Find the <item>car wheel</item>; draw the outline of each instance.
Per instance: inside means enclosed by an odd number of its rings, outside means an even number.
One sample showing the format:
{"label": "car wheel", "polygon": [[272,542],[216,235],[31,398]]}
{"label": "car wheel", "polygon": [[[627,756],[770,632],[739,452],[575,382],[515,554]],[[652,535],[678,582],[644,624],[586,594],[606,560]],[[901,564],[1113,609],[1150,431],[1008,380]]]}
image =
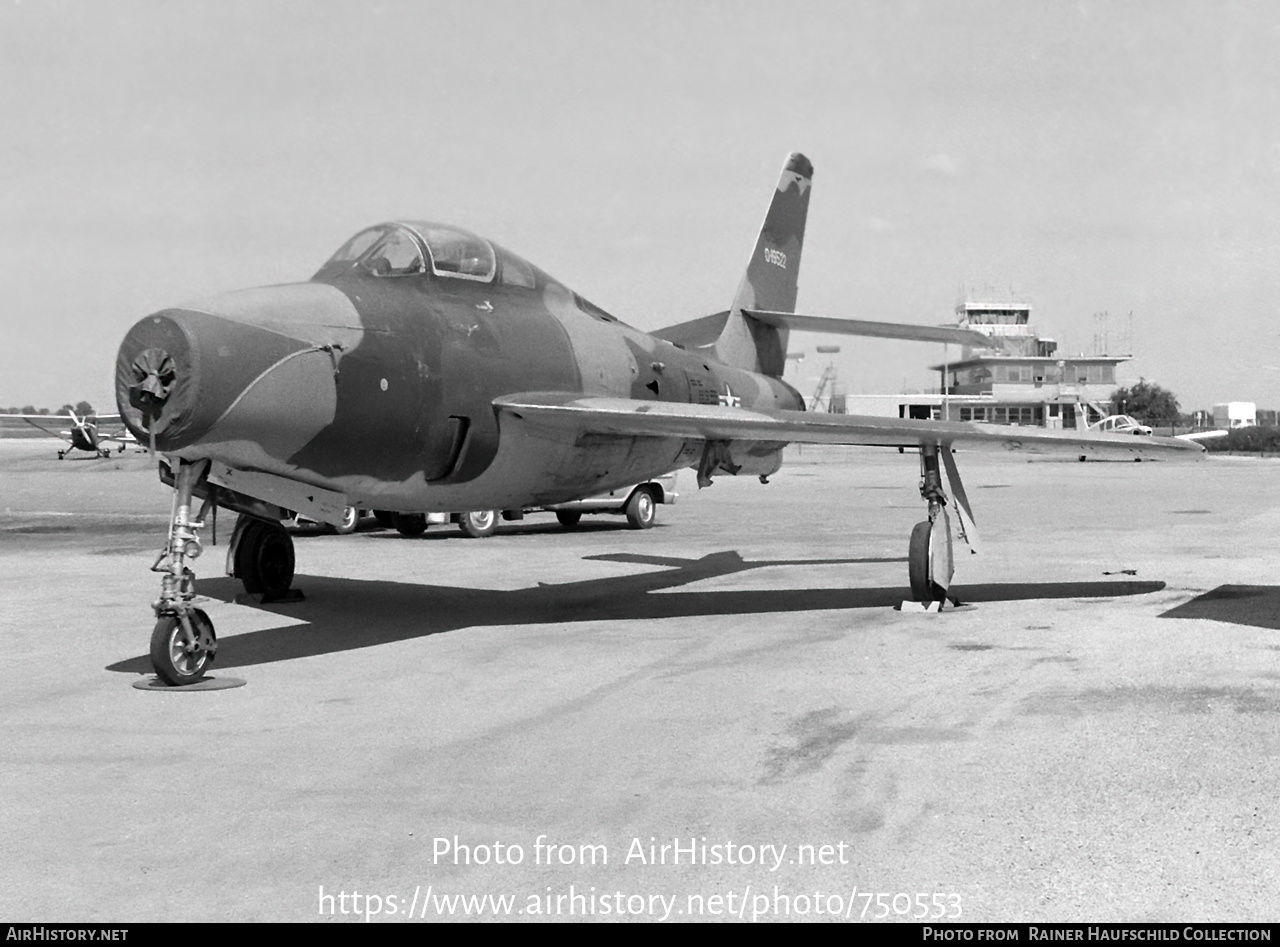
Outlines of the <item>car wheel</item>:
{"label": "car wheel", "polygon": [[647,489],[637,489],[628,500],[625,508],[625,512],[629,525],[635,529],[647,529],[653,526],[656,519],[656,505],[652,494]]}
{"label": "car wheel", "polygon": [[464,536],[471,538],[481,538],[490,536],[496,531],[498,523],[498,512],[493,510],[476,511],[460,514],[459,521],[459,527]]}
{"label": "car wheel", "polygon": [[358,526],[360,518],[360,511],[355,507],[349,506],[344,509],[343,519],[341,525],[334,527],[336,533],[344,535],[355,532]]}

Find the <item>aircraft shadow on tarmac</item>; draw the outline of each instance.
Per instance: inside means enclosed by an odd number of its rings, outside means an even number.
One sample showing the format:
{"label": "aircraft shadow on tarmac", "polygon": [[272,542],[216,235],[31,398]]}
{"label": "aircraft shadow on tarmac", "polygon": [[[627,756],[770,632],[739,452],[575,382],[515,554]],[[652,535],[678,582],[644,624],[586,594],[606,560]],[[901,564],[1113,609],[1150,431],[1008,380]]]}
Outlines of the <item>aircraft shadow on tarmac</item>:
{"label": "aircraft shadow on tarmac", "polygon": [[[902,558],[870,558],[744,561],[735,550],[688,559],[619,553],[584,557],[589,560],[663,566],[663,570],[507,591],[303,575],[294,582],[306,595],[305,601],[260,606],[263,610],[305,622],[225,637],[218,642],[217,667],[227,669],[357,649],[471,627],[668,618],[891,607],[911,596],[906,587],[701,591],[649,594],[698,581],[771,566],[899,563]],[[1122,581],[967,585],[954,590],[965,603],[1038,599],[1115,597],[1150,593],[1164,589],[1164,582]],[[204,579],[199,592],[211,598],[232,602],[241,587],[235,579]],[[107,671],[149,673],[150,659],[142,655],[109,665]]]}
{"label": "aircraft shadow on tarmac", "polygon": [[1246,625],[1275,630],[1280,630],[1280,587],[1274,586],[1239,585],[1223,585],[1160,614],[1161,618],[1205,619],[1240,625]]}

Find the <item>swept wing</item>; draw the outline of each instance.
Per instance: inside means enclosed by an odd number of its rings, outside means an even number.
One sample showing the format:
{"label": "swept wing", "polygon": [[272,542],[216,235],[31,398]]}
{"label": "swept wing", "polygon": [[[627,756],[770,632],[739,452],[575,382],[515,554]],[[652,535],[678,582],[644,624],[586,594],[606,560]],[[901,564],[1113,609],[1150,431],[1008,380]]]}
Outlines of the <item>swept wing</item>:
{"label": "swept wing", "polygon": [[537,424],[564,431],[625,436],[653,436],[786,443],[812,443],[913,448],[930,444],[980,450],[1101,457],[1162,458],[1196,458],[1205,452],[1200,444],[1174,438],[1095,434],[987,424],[787,411],[762,411],[736,407],[584,396],[558,392],[536,392],[512,395],[494,400],[497,410]]}

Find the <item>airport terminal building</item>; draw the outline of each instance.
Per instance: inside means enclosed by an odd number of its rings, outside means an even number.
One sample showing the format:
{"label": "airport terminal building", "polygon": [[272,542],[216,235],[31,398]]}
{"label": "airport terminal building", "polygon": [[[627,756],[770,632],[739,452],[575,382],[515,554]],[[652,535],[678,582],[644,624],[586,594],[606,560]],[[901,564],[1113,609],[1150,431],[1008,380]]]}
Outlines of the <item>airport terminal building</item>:
{"label": "airport terminal building", "polygon": [[846,395],[847,412],[851,413],[931,419],[944,419],[1079,430],[1111,413],[1109,400],[1116,386],[1116,366],[1131,356],[1092,355],[1060,356],[1055,340],[1038,337],[1029,324],[1031,305],[1019,302],[963,301],[955,307],[961,326],[993,337],[993,348],[962,348],[955,359],[933,367],[941,379],[936,392],[892,395]]}

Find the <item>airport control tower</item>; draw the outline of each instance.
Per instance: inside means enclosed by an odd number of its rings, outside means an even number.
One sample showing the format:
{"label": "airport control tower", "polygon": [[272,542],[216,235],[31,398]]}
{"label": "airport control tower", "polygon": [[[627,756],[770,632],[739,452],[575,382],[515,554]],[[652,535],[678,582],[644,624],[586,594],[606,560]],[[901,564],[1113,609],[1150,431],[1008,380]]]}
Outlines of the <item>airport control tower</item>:
{"label": "airport control tower", "polygon": [[1031,305],[1023,301],[965,298],[954,309],[961,326],[992,336],[992,348],[964,348],[958,360],[933,367],[940,373],[941,389],[956,410],[947,412],[957,419],[1072,429],[1086,426],[1110,413],[1108,403],[1116,382],[1116,366],[1131,356],[1094,355],[1060,356],[1055,340],[1038,336],[1030,324]]}
{"label": "airport control tower", "polygon": [[[999,302],[988,300],[978,300],[964,299],[957,304],[955,311],[960,326],[992,336],[998,342],[989,349],[977,350],[983,352],[1037,356],[1051,356],[1056,350],[1056,341],[1037,337],[1029,323],[1031,304],[1021,301]],[[963,352],[966,359],[974,350],[966,347]]]}
{"label": "airport control tower", "polygon": [[988,293],[963,297],[954,310],[960,326],[991,336],[992,346],[951,348],[944,362],[930,367],[940,375],[937,391],[895,395],[849,396],[849,412],[927,419],[944,419],[1069,429],[1081,429],[1109,414],[1109,401],[1116,384],[1116,366],[1132,356],[1103,354],[1064,356],[1053,339],[1038,336],[1030,323],[1031,305],[1023,300]]}

